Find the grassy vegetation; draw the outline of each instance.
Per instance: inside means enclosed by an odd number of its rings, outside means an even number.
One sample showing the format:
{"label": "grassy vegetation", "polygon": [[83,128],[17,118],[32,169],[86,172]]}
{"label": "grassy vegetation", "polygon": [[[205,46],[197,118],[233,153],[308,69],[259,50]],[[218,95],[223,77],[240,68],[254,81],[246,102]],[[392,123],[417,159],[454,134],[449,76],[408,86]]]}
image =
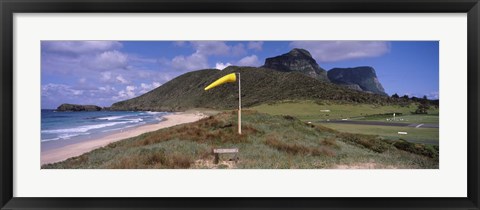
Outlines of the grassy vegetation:
{"label": "grassy vegetation", "polygon": [[[378,135],[386,139],[394,140],[397,139],[404,139],[409,141],[414,142],[429,144],[439,144],[439,128],[426,128],[404,127],[387,126],[367,125],[347,124],[325,123],[320,123],[320,125],[342,132],[358,134]],[[398,134],[398,132],[406,132],[409,134],[405,135]]]}
{"label": "grassy vegetation", "polygon": [[396,116],[395,120],[394,120],[392,115],[381,114],[362,117],[352,118],[352,120],[360,120],[371,121],[392,122],[412,123],[421,124],[439,124],[439,117],[438,113],[436,114],[418,114],[404,115]]}
{"label": "grassy vegetation", "polygon": [[[339,132],[323,126],[305,123],[292,116],[274,116],[246,110],[243,114],[242,135],[237,135],[236,112],[224,112],[201,120],[197,122],[180,125],[148,133],[132,138],[113,143],[85,154],[54,164],[42,165],[43,169],[58,168],[111,168],[115,169],[130,168],[162,168],[166,169],[179,168],[233,168],[268,169],[299,168],[362,168],[365,163],[370,168],[438,168],[438,155],[432,155],[427,152],[436,151],[427,149],[425,145],[417,146],[409,142],[385,141],[376,136],[351,134]],[[239,148],[239,162],[227,161],[232,156],[227,154],[221,155],[221,162],[217,165],[213,163],[214,156],[211,151],[215,148]]]}
{"label": "grassy vegetation", "polygon": [[372,104],[339,104],[335,102],[325,101],[285,101],[282,102],[267,104],[251,107],[251,109],[259,111],[259,112],[274,115],[289,115],[294,116],[302,120],[329,120],[361,117],[378,114],[391,113],[398,113],[409,114],[415,111],[417,105],[413,104],[407,106],[393,105],[386,105],[384,106]]}
{"label": "grassy vegetation", "polygon": [[391,145],[393,145],[398,149],[425,156],[438,159],[439,153],[439,149],[438,145],[430,145],[415,143],[411,143],[407,141],[401,139],[399,140],[391,140],[386,142],[393,144]]}
{"label": "grassy vegetation", "polygon": [[[423,124],[438,124],[439,121],[438,108],[432,107],[428,115],[417,115],[411,114],[418,106],[413,103],[407,106],[389,105],[384,106],[367,104],[343,104],[327,101],[320,102],[308,101],[285,101],[280,103],[264,104],[251,108],[260,112],[275,115],[289,115],[294,116],[304,121],[311,121],[315,123],[320,121],[344,119],[357,120],[373,121],[392,122],[393,117],[391,113],[397,113],[396,122]],[[402,138],[412,142],[416,142],[430,144],[439,144],[439,128],[433,128],[396,127],[388,126],[365,125],[322,123],[321,125],[343,132],[359,134],[378,135],[385,139],[393,140]],[[407,135],[398,135],[399,131],[407,132]]]}

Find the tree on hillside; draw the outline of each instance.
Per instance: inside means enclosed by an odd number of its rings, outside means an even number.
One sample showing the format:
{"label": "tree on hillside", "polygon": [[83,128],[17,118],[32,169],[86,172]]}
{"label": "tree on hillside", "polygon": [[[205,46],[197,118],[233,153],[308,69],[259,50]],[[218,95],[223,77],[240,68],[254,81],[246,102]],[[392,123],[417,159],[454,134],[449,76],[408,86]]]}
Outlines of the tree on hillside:
{"label": "tree on hillside", "polygon": [[390,97],[395,98],[397,98],[398,100],[399,96],[397,93],[394,94]]}
{"label": "tree on hillside", "polygon": [[416,112],[415,110],[415,114],[428,114],[428,109],[430,109],[430,104],[429,106],[428,100],[422,100],[418,106]]}

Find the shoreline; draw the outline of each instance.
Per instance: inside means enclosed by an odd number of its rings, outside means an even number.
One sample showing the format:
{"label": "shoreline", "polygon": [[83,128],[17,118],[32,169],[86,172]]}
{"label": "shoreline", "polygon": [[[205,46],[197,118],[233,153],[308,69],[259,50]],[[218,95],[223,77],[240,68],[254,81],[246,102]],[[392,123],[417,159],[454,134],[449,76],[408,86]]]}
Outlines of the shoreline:
{"label": "shoreline", "polygon": [[115,142],[140,135],[149,132],[182,124],[194,122],[208,116],[201,113],[181,112],[177,112],[172,114],[164,116],[165,120],[155,124],[144,125],[115,133],[99,138],[85,142],[81,142],[45,151],[41,151],[41,165],[59,162],[65,160],[69,158],[78,156],[91,151],[95,149],[103,147],[111,143]]}

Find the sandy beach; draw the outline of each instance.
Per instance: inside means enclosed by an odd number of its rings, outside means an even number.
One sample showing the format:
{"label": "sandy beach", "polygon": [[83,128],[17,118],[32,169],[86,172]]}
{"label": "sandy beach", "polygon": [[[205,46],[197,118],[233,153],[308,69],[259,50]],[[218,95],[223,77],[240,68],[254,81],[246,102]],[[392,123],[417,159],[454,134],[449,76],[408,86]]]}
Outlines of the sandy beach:
{"label": "sandy beach", "polygon": [[195,122],[207,116],[201,113],[195,113],[179,112],[170,115],[164,116],[165,120],[156,124],[152,124],[141,126],[123,131],[103,137],[98,139],[92,140],[86,142],[82,142],[70,145],[41,152],[41,164],[53,163],[65,160],[69,158],[77,156],[120,140],[137,136],[147,132],[155,131],[156,130],[173,126],[186,123]]}

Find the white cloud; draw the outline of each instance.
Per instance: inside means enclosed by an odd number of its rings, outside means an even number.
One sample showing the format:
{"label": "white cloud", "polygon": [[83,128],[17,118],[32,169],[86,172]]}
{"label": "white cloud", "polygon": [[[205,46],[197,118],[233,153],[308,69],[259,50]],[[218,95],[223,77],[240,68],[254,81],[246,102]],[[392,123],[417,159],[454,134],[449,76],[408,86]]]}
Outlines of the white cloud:
{"label": "white cloud", "polygon": [[259,66],[260,63],[257,56],[255,55],[250,55],[252,56],[247,56],[239,60],[237,63],[238,66],[255,66],[253,67]]}
{"label": "white cloud", "polygon": [[41,91],[42,96],[47,96],[45,97],[52,96],[56,96],[60,95],[65,96],[78,96],[83,94],[84,92],[83,90],[75,89],[68,85],[60,84],[48,83],[50,84],[42,85],[42,93]]}
{"label": "white cloud", "polygon": [[153,63],[157,63],[159,62],[158,59],[148,58],[141,57],[133,55],[127,54],[126,55],[127,57],[129,62],[143,63],[147,63],[151,64]]}
{"label": "white cloud", "polygon": [[185,41],[177,41],[173,43],[174,45],[175,46],[182,47],[186,45],[188,43]]}
{"label": "white cloud", "polygon": [[134,92],[137,88],[134,86],[126,86],[124,90],[120,90],[117,94],[117,96],[114,96],[113,99],[116,100],[120,100],[129,99],[135,97],[136,93]]}
{"label": "white cloud", "polygon": [[126,86],[126,88],[125,89],[130,92],[135,90],[137,88],[134,86]]}
{"label": "white cloud", "polygon": [[245,49],[244,44],[240,43],[236,45],[231,47],[231,54],[235,56],[238,56],[246,54],[246,50]]}
{"label": "white cloud", "polygon": [[129,82],[129,81],[125,79],[122,75],[118,75],[116,78],[116,80],[123,84],[128,84]]}
{"label": "white cloud", "polygon": [[318,62],[331,62],[354,59],[360,58],[377,57],[385,54],[390,51],[390,45],[388,42],[380,41],[295,41],[290,43],[291,47],[307,49]]}
{"label": "white cloud", "polygon": [[427,95],[428,99],[439,99],[439,92],[437,91],[433,91],[435,92],[432,92],[428,94]]}
{"label": "white cloud", "polygon": [[227,67],[232,65],[232,64],[227,62],[226,64],[225,62],[225,64],[221,62],[217,62],[215,68],[221,70],[225,69]]}
{"label": "white cloud", "polygon": [[[188,56],[181,55],[177,56],[170,60],[164,58],[158,59],[158,63],[164,66],[168,69],[172,69],[182,71],[188,71],[209,68],[208,61],[208,57],[213,55],[218,56],[238,56],[243,55],[247,52],[243,43],[239,43],[235,45],[228,45],[224,42],[220,41],[192,41],[194,42],[189,42],[190,46],[196,51]],[[219,62],[216,66],[217,69],[222,69],[229,65]],[[173,44],[179,46],[183,46],[186,44],[183,42],[177,42]]]}
{"label": "white cloud", "polygon": [[115,87],[113,87],[108,85],[106,86],[98,87],[99,92],[103,92],[110,93],[108,92],[116,91]]}
{"label": "white cloud", "polygon": [[118,49],[122,47],[122,43],[115,41],[42,41],[42,49],[50,52],[69,53],[78,54],[96,52],[108,51],[109,50]]}
{"label": "white cloud", "polygon": [[77,81],[82,84],[86,83],[87,79],[84,77],[81,78]]}
{"label": "white cloud", "polygon": [[153,82],[150,84],[141,83],[140,87],[143,89],[148,90],[150,90],[158,87],[162,84],[158,82]]}
{"label": "white cloud", "polygon": [[[195,54],[197,54],[202,55],[206,57],[210,55],[229,56],[235,56],[242,55],[246,54],[245,46],[243,43],[239,43],[235,45],[228,45],[224,42],[220,41],[193,41],[195,42],[190,42],[191,46],[195,49]],[[178,43],[175,45],[179,46],[183,46],[184,44],[185,43],[180,44]]]}
{"label": "white cloud", "polygon": [[110,72],[101,72],[101,78],[99,78],[103,81],[109,81],[112,77],[112,73]]}
{"label": "white cloud", "polygon": [[78,95],[82,95],[84,91],[80,90],[72,90],[73,95],[78,96]]}
{"label": "white cloud", "polygon": [[87,86],[83,87],[76,87],[68,85],[62,84],[49,83],[41,86],[42,107],[49,108],[55,108],[63,103],[86,104],[91,104],[105,106],[109,106],[112,102],[116,102],[116,100],[112,100],[112,95],[118,94],[115,87],[109,86],[109,85],[97,87],[91,87]]}
{"label": "white cloud", "polygon": [[146,93],[160,86],[162,84],[158,82],[153,82],[149,84],[145,83],[141,83],[140,86],[129,85],[127,86],[123,89],[119,91],[118,91],[116,95],[111,98],[116,101],[130,99],[136,96],[138,96]]}
{"label": "white cloud", "polygon": [[88,59],[87,57],[84,61],[87,65],[88,66],[93,69],[107,70],[118,69],[125,69],[128,65],[128,55],[123,53],[116,50],[113,51],[109,51],[103,52],[95,56],[95,57],[92,62],[89,57]]}
{"label": "white cloud", "polygon": [[249,42],[247,47],[249,48],[247,49],[252,49],[257,51],[261,51],[263,47],[263,41],[252,41],[250,42]]}
{"label": "white cloud", "polygon": [[196,41],[191,43],[195,50],[196,48],[196,54],[207,55],[225,55],[229,53],[230,52],[230,48],[225,42],[217,41]]}
{"label": "white cloud", "polygon": [[198,53],[194,53],[194,54],[184,57],[186,56],[177,56],[172,59],[171,63],[171,67],[175,69],[176,70],[186,71],[195,70],[206,68],[208,68],[208,62],[206,56],[203,55]]}
{"label": "white cloud", "polygon": [[143,94],[148,92],[160,86],[162,84],[158,82],[153,82],[150,84],[141,83],[140,88],[139,94]]}

